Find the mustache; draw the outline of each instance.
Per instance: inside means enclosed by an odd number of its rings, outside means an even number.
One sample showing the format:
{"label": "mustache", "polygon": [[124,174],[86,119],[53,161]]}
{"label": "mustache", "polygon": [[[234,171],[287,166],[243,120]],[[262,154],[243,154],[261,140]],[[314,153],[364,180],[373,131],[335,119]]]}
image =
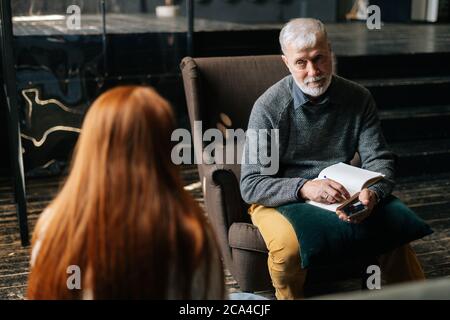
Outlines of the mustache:
{"label": "mustache", "polygon": [[316,82],[321,80],[326,79],[327,76],[325,75],[320,75],[322,76],[312,77],[307,78],[304,80],[304,84],[306,84],[306,85],[312,82]]}

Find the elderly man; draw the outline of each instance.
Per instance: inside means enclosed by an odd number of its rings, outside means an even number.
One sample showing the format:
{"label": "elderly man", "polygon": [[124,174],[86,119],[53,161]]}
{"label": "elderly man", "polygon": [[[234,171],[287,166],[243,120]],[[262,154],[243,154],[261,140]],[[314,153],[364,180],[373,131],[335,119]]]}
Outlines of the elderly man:
{"label": "elderly man", "polygon": [[[269,88],[256,102],[252,110],[248,129],[279,129],[279,140],[280,170],[275,176],[265,175],[261,164],[242,163],[241,192],[244,200],[252,205],[249,210],[253,222],[259,229],[269,250],[268,267],[278,299],[291,299],[302,298],[306,271],[301,268],[298,240],[291,224],[275,207],[289,203],[310,200],[330,204],[342,201],[350,196],[341,184],[329,179],[314,180],[322,169],[338,162],[350,163],[356,152],[360,155],[363,168],[385,174],[385,179],[361,191],[358,199],[370,209],[355,221],[341,213],[339,218],[350,223],[359,223],[367,217],[378,202],[390,194],[394,185],[394,155],[388,151],[381,130],[374,101],[368,90],[353,82],[334,75],[332,71],[332,53],[324,25],[318,19],[294,19],[283,27],[279,38],[283,54],[282,58],[291,74]],[[390,283],[424,279],[424,274],[414,252],[408,244],[380,257],[380,265],[383,274]]]}

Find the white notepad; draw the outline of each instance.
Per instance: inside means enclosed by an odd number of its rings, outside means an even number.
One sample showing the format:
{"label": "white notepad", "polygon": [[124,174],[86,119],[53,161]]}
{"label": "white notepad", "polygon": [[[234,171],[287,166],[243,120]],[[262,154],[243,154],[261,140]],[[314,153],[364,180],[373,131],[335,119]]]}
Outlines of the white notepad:
{"label": "white notepad", "polygon": [[[336,164],[323,169],[315,180],[322,179],[331,179],[343,185],[352,197],[353,196],[358,193],[364,188],[366,188],[382,179],[385,175],[381,173],[363,169],[340,162]],[[340,206],[345,202],[332,204],[325,204],[309,200],[305,202],[327,210],[335,212],[338,207]]]}

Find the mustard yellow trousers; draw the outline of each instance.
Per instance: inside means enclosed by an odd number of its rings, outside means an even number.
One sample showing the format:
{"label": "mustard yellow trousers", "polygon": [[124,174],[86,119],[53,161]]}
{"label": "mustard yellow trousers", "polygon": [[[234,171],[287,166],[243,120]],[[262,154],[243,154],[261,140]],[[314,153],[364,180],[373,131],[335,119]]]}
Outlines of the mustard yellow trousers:
{"label": "mustard yellow trousers", "polygon": [[[254,204],[250,207],[249,211],[253,224],[257,226],[262,235],[269,252],[268,259],[268,267],[277,299],[301,299],[305,296],[303,289],[306,277],[307,270],[301,268],[300,257],[300,250],[298,240],[294,230],[289,221],[280,213],[276,209]],[[384,280],[389,284],[411,281],[421,280],[425,279],[424,273],[413,249],[407,244],[391,251],[378,257],[381,273]]]}

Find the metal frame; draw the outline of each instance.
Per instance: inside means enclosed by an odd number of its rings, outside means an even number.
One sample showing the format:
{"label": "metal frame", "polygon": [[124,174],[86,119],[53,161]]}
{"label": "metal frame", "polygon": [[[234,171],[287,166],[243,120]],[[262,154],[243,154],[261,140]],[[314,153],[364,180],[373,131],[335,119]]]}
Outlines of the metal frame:
{"label": "metal frame", "polygon": [[2,68],[5,94],[7,107],[7,118],[9,135],[10,163],[12,171],[12,177],[14,189],[14,197],[16,204],[17,216],[19,225],[21,242],[23,246],[29,245],[29,238],[27,216],[27,208],[25,182],[20,133],[20,126],[18,112],[18,104],[15,63],[15,59],[13,47],[13,37],[11,5],[9,0],[1,0],[0,4],[1,34],[1,48]]}

